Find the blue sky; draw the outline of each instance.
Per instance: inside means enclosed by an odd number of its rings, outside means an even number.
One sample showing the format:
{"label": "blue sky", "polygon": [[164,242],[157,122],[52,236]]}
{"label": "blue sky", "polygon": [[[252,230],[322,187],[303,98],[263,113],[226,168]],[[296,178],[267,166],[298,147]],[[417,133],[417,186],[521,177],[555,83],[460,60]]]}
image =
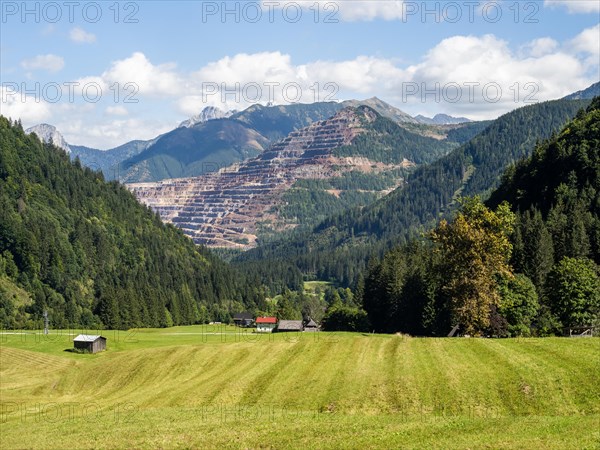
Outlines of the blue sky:
{"label": "blue sky", "polygon": [[323,1],[295,2],[282,0],[270,2],[59,2],[1,2],[0,76],[2,85],[2,115],[21,118],[26,127],[43,121],[57,126],[69,143],[108,149],[131,139],[149,139],[176,126],[181,121],[209,105],[239,110],[254,102],[282,102],[379,97],[413,115],[443,112],[477,119],[492,118],[526,103],[556,98],[585,87],[599,79],[600,39],[600,1],[430,1]]}

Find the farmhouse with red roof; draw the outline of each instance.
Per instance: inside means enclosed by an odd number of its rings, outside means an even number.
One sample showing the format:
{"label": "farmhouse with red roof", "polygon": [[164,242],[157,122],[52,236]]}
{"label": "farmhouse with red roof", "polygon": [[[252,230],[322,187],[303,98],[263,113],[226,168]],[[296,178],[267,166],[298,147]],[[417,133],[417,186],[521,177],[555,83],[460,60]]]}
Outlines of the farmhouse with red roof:
{"label": "farmhouse with red roof", "polygon": [[256,327],[256,332],[271,333],[276,328],[277,324],[277,317],[259,317],[255,319]]}

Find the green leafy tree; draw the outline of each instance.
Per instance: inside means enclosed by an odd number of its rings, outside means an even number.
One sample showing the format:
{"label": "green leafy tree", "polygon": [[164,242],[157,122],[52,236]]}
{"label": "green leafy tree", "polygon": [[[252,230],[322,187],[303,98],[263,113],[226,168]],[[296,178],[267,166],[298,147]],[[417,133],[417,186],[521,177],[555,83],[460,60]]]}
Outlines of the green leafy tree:
{"label": "green leafy tree", "polygon": [[565,257],[557,264],[549,275],[547,285],[547,301],[552,312],[560,321],[563,327],[571,327],[591,325],[599,320],[600,310],[600,281],[598,265],[586,258],[575,258]]}
{"label": "green leafy tree", "polygon": [[363,310],[358,308],[345,306],[339,303],[336,303],[328,309],[323,320],[323,329],[327,331],[369,331],[369,323],[367,313]]}
{"label": "green leafy tree", "polygon": [[501,303],[498,309],[499,314],[504,317],[507,322],[507,330],[509,336],[529,336],[531,333],[531,327],[532,323],[539,313],[540,306],[538,300],[536,289],[532,281],[524,275],[518,273],[515,277],[503,279],[500,284]]}
{"label": "green leafy tree", "polygon": [[490,324],[490,314],[493,307],[498,307],[500,303],[497,280],[499,276],[513,276],[509,263],[512,247],[509,237],[513,230],[515,217],[506,203],[501,204],[495,212],[489,209],[476,197],[461,200],[462,208],[451,223],[442,220],[437,228],[429,234],[431,238],[438,246],[437,250],[441,255],[439,269],[444,281],[443,291],[448,296],[453,319],[460,324],[463,332],[474,335],[480,335]]}
{"label": "green leafy tree", "polygon": [[297,305],[297,293],[293,293],[287,289],[281,296],[278,300],[277,305],[277,318],[281,320],[302,320],[302,315]]}

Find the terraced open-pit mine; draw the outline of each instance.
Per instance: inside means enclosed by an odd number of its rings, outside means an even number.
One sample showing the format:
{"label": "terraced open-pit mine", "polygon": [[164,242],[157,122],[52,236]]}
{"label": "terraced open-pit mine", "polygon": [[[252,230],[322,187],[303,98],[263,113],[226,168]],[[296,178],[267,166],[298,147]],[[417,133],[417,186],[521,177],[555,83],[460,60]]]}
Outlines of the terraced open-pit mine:
{"label": "terraced open-pit mine", "polygon": [[139,200],[158,212],[164,221],[172,223],[181,229],[197,243],[213,247],[224,247],[246,249],[256,246],[257,232],[257,222],[271,221],[277,227],[278,217],[272,210],[281,200],[282,194],[299,179],[325,179],[338,176],[350,170],[371,171],[386,171],[411,164],[406,160],[401,166],[372,162],[360,157],[339,158],[333,155],[333,149],[350,144],[355,137],[364,132],[364,125],[375,120],[376,114],[372,110],[346,108],[331,118],[292,133],[254,159],[202,176],[128,185]]}

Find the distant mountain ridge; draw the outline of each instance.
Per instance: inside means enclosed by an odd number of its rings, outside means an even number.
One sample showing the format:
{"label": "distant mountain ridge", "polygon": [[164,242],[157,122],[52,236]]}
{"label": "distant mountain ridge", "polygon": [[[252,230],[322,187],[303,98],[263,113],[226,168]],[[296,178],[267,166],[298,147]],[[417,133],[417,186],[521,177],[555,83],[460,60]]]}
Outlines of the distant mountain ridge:
{"label": "distant mountain ridge", "polygon": [[425,124],[436,125],[445,125],[467,123],[472,122],[472,120],[464,117],[455,117],[445,114],[437,114],[432,118],[430,118],[422,115],[418,115],[414,117],[417,122]]}
{"label": "distant mountain ridge", "polygon": [[[350,207],[365,206],[402,182],[404,171],[417,163],[431,161],[448,152],[459,144],[414,134],[366,105],[346,107],[329,119],[317,122],[293,132],[252,159],[226,169],[199,177],[183,178],[151,184],[130,185],[140,200],[160,213],[162,218],[178,226],[197,243],[220,247],[247,248],[254,246],[261,231],[291,228],[301,225],[307,226],[335,211],[340,211]],[[256,108],[263,118],[264,107]]]}
{"label": "distant mountain ridge", "polygon": [[565,96],[564,99],[569,100],[592,99],[595,97],[600,96],[600,81],[594,84],[583,90],[578,91],[569,95]]}
{"label": "distant mountain ridge", "polygon": [[414,124],[418,123],[415,118],[397,108],[392,106],[376,97],[374,97],[364,100],[347,100],[340,103],[345,107],[357,107],[363,105],[368,106],[376,111],[381,115],[390,119],[400,124],[407,123]]}
{"label": "distant mountain ridge", "polygon": [[[118,179],[124,182],[151,182],[166,178],[194,176],[251,158],[291,133],[315,122],[332,117],[344,107],[365,105],[397,123],[407,130],[417,135],[456,142],[464,142],[487,126],[485,122],[474,122],[468,126],[464,117],[455,118],[441,113],[431,119],[421,116],[413,117],[376,97],[363,100],[349,100],[342,102],[319,102],[311,104],[267,105],[255,104],[242,111],[223,111],[215,107],[205,107],[199,114],[180,123],[179,127],[170,132],[147,141],[135,140],[105,151],[67,143],[53,125],[41,124],[35,127],[43,140],[47,140],[52,136],[53,141],[70,153],[72,159],[79,158],[83,165],[102,171],[106,179]],[[600,82],[569,97],[588,98],[600,89]],[[205,125],[216,121],[226,121],[230,124],[218,134],[218,127]]]}
{"label": "distant mountain ridge", "polygon": [[269,145],[269,141],[255,130],[237,120],[221,119],[213,119],[195,125],[191,127],[181,127],[163,135],[151,146],[134,156],[122,162],[119,166],[119,180],[126,183],[139,182],[151,182],[167,179],[201,175],[208,172],[212,172],[240,161],[254,157],[263,151]]}
{"label": "distant mountain ridge", "polygon": [[150,140],[134,140],[109,150],[101,150],[67,143],[55,127],[45,124],[37,126],[38,132],[47,138],[54,133],[55,138],[70,154],[72,159],[78,158],[83,165],[103,172],[106,179],[117,179],[125,183],[152,182],[165,179],[200,175],[253,157],[292,132],[333,116],[345,107],[369,106],[383,116],[389,118],[417,135],[453,140],[451,134],[468,136],[469,131],[464,129],[467,134],[455,129],[419,123],[408,114],[375,97],[364,100],[350,100],[342,102],[319,102],[311,104],[267,105],[255,104],[242,111],[225,111],[211,106],[205,107],[199,114],[181,122],[178,128]]}

